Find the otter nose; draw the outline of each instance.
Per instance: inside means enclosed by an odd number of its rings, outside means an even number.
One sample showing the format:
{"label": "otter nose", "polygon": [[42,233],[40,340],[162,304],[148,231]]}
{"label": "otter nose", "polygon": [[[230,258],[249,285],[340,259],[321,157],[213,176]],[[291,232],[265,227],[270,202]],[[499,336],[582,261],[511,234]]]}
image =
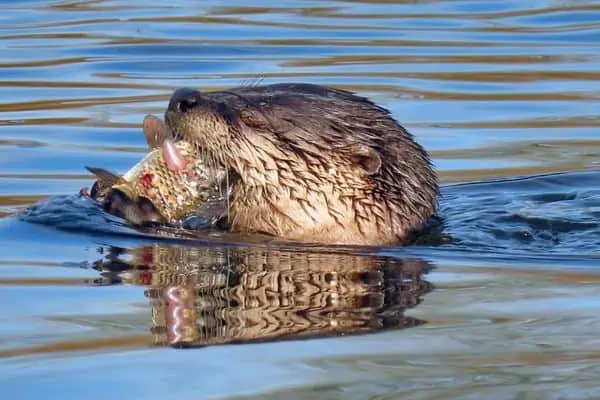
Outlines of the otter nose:
{"label": "otter nose", "polygon": [[181,88],[174,91],[169,102],[168,106],[168,110],[171,111],[184,113],[197,106],[200,101],[201,93],[197,90],[189,88]]}

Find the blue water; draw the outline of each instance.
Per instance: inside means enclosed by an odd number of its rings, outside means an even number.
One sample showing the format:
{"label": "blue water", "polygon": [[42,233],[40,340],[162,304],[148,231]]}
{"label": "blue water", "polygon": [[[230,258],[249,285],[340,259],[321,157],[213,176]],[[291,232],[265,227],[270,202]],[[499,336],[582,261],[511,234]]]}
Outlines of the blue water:
{"label": "blue water", "polygon": [[[576,399],[599,398],[599,291],[600,129],[600,0],[466,1],[220,1],[152,3],[135,1],[41,1],[0,2],[0,384],[4,398],[168,399],[245,398]],[[439,205],[444,229],[415,246],[372,248],[301,246],[232,235],[212,235],[156,230],[134,230],[75,194],[93,181],[83,165],[97,165],[124,172],[142,157],[145,147],[140,125],[145,113],[161,115],[174,88],[184,86],[216,90],[260,80],[264,83],[303,81],[352,89],[389,108],[430,153],[444,185]],[[192,340],[186,326],[169,320],[165,290],[193,290],[193,304],[182,300],[180,319],[192,314]]]}

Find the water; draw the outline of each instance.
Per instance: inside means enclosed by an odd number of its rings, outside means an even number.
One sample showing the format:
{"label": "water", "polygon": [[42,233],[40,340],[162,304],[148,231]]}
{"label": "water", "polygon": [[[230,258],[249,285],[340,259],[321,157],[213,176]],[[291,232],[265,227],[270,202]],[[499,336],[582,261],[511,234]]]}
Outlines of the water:
{"label": "water", "polygon": [[[247,398],[410,399],[587,399],[600,398],[599,276],[600,144],[600,0],[354,1],[220,1],[151,3],[136,1],[39,1],[0,2],[0,341],[0,387],[5,398],[170,399]],[[404,248],[337,248],[286,245],[232,235],[197,238],[168,231],[136,232],[73,195],[92,181],[83,165],[98,165],[125,172],[146,150],[140,127],[144,113],[161,114],[174,87],[186,86],[214,90],[259,80],[265,83],[300,81],[332,85],[361,92],[390,109],[430,152],[445,185],[440,203],[445,239]],[[27,223],[16,215],[49,195],[27,214]]]}

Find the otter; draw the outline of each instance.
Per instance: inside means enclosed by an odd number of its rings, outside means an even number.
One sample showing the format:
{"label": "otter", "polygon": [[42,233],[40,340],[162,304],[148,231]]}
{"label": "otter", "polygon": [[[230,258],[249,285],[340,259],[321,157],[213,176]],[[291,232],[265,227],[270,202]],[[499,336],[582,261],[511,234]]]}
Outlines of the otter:
{"label": "otter", "polygon": [[[305,83],[283,83],[259,86],[244,86],[222,91],[204,92],[189,88],[174,90],[165,113],[165,121],[175,140],[185,140],[198,146],[213,168],[225,168],[228,172],[229,199],[223,219],[231,232],[263,234],[289,241],[335,244],[371,245],[408,244],[436,213],[439,190],[437,177],[428,154],[409,132],[394,119],[389,111],[367,98],[346,90]],[[177,160],[171,160],[173,165],[183,164]],[[177,159],[178,154],[173,153],[168,156]]]}

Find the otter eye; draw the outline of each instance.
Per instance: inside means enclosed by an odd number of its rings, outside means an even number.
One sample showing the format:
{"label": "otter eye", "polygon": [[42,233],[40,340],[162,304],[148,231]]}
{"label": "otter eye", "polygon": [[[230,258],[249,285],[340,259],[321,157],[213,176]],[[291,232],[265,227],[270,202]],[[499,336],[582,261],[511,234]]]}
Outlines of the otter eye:
{"label": "otter eye", "polygon": [[194,89],[185,88],[181,88],[176,90],[171,97],[168,108],[169,110],[184,113],[194,108],[198,105],[201,94],[200,92]]}
{"label": "otter eye", "polygon": [[197,99],[192,97],[188,97],[190,98],[185,98],[180,100],[180,101],[177,105],[177,110],[182,113],[184,113],[195,107],[197,104]]}

